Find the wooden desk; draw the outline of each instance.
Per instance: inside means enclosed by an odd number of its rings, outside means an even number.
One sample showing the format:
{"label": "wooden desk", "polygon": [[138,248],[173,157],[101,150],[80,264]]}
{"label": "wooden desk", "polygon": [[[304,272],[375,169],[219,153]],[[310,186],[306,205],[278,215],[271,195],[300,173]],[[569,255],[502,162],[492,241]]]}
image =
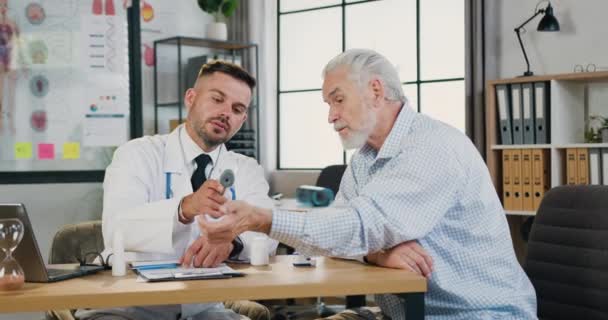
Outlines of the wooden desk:
{"label": "wooden desk", "polygon": [[24,312],[57,309],[96,308],[142,305],[152,305],[209,302],[229,300],[262,300],[267,299],[387,293],[406,294],[406,309],[408,320],[424,318],[424,293],[427,289],[426,280],[422,277],[406,271],[367,266],[357,262],[326,258],[319,258],[316,267],[292,267],[290,256],[277,256],[272,259],[270,266],[254,267],[247,265],[233,265],[235,269],[245,272],[247,276],[239,278],[148,283],[135,282],[136,276],[132,273],[124,277],[113,277],[109,271],[95,275],[48,284],[28,283],[21,290],[4,292],[0,291],[0,312]]}

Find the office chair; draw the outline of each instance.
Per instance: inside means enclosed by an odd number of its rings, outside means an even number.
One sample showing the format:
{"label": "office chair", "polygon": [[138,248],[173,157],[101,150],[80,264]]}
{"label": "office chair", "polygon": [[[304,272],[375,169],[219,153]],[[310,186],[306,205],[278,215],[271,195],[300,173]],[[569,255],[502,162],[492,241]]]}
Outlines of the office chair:
{"label": "office chair", "polygon": [[594,185],[578,185],[576,186],[559,186],[546,193],[542,201],[531,229],[528,245],[528,251],[524,264],[524,268],[536,291],[538,304],[538,316],[542,319],[608,319],[608,236],[608,186]]}
{"label": "office chair", "polygon": [[327,188],[333,190],[334,196],[338,192],[342,177],[347,167],[346,165],[331,165],[324,168],[320,173],[316,182],[316,186]]}
{"label": "office chair", "polygon": [[[344,173],[347,167],[346,165],[332,165],[322,169],[316,183],[317,186],[331,189],[334,193],[335,196],[339,189],[340,184]],[[366,304],[365,299],[365,295],[359,295],[355,296],[346,296],[346,308],[348,309],[365,306]]]}
{"label": "office chair", "polygon": [[[104,248],[101,225],[101,221],[97,220],[63,226],[55,235],[52,242],[49,258],[49,264],[78,263],[80,259],[86,259],[86,263],[92,263],[96,256],[88,253],[95,252],[101,253]],[[252,320],[270,320],[270,312],[268,308],[254,301],[241,300],[237,301],[224,301],[225,307],[230,309],[239,314],[246,316]],[[54,310],[46,312],[46,319],[59,320],[75,320],[74,316],[75,310]]]}

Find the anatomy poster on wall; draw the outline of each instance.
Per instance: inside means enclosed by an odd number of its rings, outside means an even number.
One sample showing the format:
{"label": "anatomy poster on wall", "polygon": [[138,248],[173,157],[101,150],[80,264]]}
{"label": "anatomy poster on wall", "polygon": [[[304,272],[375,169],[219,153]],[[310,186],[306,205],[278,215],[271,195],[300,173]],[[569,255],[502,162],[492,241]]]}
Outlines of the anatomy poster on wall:
{"label": "anatomy poster on wall", "polygon": [[107,166],[116,147],[128,140],[129,124],[129,99],[128,40],[125,1],[121,0],[0,0],[0,171],[47,171],[102,170]]}

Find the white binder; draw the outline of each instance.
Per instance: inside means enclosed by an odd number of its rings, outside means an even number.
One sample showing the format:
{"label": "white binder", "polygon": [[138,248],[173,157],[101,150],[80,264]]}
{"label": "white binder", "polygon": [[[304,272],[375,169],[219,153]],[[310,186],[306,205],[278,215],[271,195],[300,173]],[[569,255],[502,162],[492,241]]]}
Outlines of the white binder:
{"label": "white binder", "polygon": [[512,131],[511,132],[512,127],[511,114],[509,87],[507,84],[503,84],[499,85],[496,85],[496,103],[498,111],[499,120],[500,136],[501,139],[500,144],[507,145],[513,144]]}
{"label": "white binder", "polygon": [[601,156],[600,149],[596,148],[590,148],[589,151],[589,164],[590,180],[590,184],[595,185],[602,184],[602,165],[600,157]]}
{"label": "white binder", "polygon": [[512,117],[512,126],[513,140],[513,144],[519,145],[524,143],[523,125],[522,108],[521,88],[521,84],[511,84],[511,95]]}
{"label": "white binder", "polygon": [[522,102],[523,128],[524,144],[533,144],[535,143],[534,106],[534,90],[533,83],[523,83],[522,86]]}
{"label": "white binder", "polygon": [[537,144],[546,144],[550,143],[550,138],[549,134],[550,130],[550,123],[549,119],[550,113],[550,82],[534,82],[535,112],[535,138]]}
{"label": "white binder", "polygon": [[608,185],[608,149],[602,147],[601,152],[601,156],[602,176],[602,184],[604,185]]}

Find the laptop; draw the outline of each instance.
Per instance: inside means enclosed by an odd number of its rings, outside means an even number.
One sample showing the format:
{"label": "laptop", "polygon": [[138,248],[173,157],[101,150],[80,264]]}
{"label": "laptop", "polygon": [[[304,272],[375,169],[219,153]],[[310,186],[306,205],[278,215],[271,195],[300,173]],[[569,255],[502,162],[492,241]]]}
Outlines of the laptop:
{"label": "laptop", "polygon": [[[104,270],[102,266],[79,266],[72,269],[57,269],[47,268],[44,262],[34,235],[32,227],[25,208],[23,204],[0,204],[0,219],[15,218],[20,219],[24,226],[24,234],[21,242],[13,253],[13,257],[18,261],[24,272],[26,282],[54,282],[95,273],[100,270]],[[0,252],[0,259],[4,259],[4,253]]]}

